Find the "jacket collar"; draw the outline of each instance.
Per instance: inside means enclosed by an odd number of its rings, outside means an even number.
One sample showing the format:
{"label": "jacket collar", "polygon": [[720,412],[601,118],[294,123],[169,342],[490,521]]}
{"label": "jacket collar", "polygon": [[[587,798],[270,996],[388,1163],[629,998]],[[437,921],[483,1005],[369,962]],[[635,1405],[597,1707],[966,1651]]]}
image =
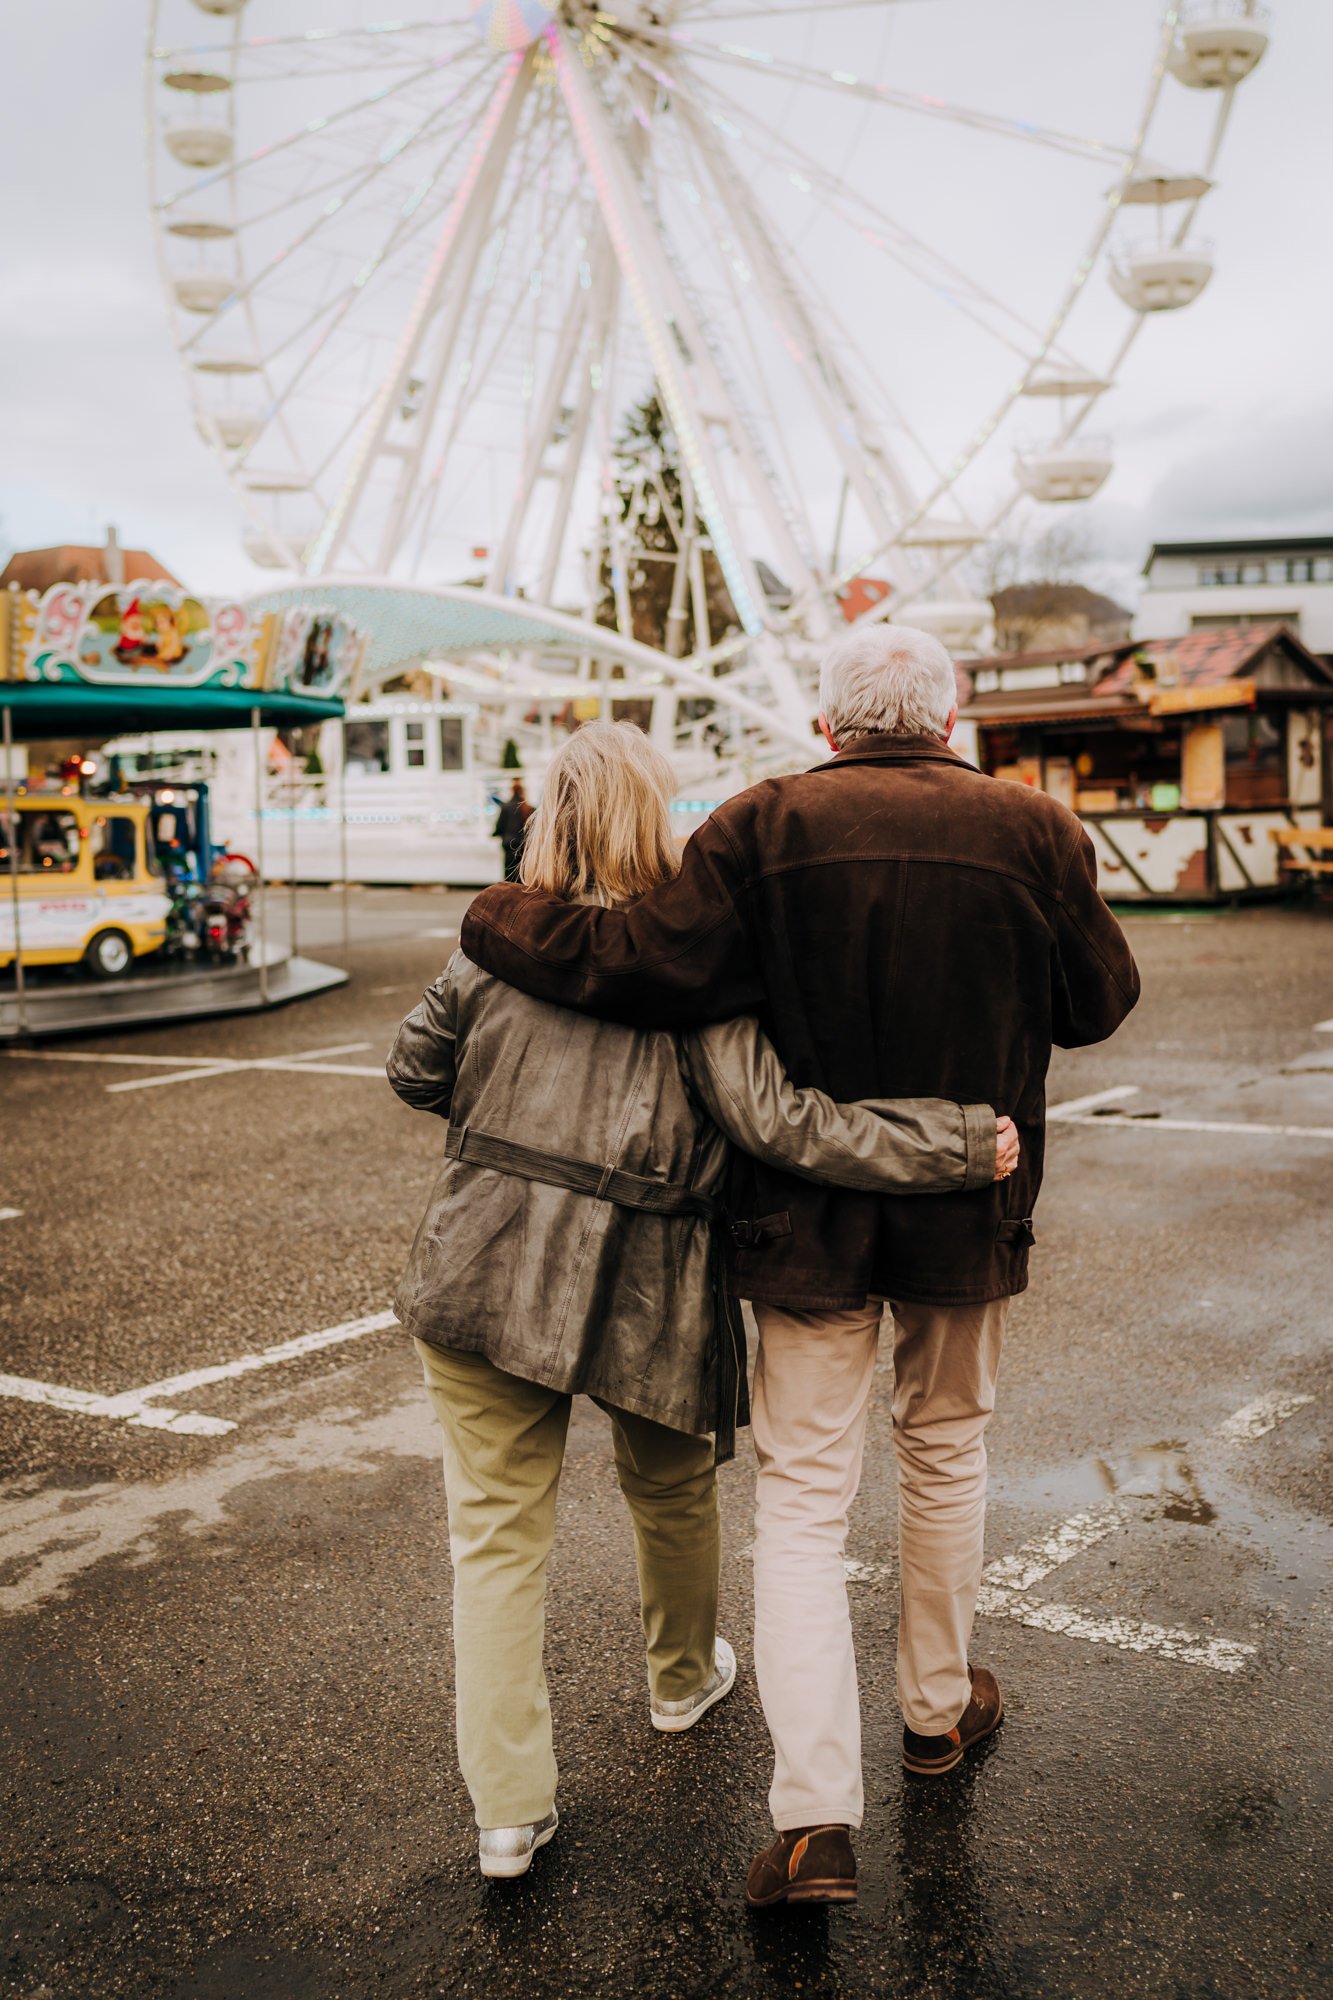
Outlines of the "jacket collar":
{"label": "jacket collar", "polygon": [[847,765],[932,761],[956,764],[971,768],[967,761],[938,737],[922,735],[875,734],[859,738],[851,748],[839,751],[824,764],[815,768],[825,770]]}

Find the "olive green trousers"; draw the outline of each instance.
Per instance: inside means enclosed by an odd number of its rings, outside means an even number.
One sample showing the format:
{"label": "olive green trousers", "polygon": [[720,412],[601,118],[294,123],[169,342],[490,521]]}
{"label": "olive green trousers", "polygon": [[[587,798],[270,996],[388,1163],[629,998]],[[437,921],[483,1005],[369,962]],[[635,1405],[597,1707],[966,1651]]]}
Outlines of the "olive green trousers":
{"label": "olive green trousers", "polygon": [[[547,1563],[554,1535],[557,1492],[573,1398],[502,1372],[481,1355],[436,1349],[417,1340],[425,1381],[441,1431],[452,1565],[458,1755],[480,1829],[534,1823],[551,1811],[558,1779],[543,1659]],[[702,1686],[713,1669],[720,1545],[712,1442],[610,1407],[617,1477],[632,1516],[650,1691],[661,1700],[684,1699]],[[594,1650],[589,1671],[601,1670]]]}

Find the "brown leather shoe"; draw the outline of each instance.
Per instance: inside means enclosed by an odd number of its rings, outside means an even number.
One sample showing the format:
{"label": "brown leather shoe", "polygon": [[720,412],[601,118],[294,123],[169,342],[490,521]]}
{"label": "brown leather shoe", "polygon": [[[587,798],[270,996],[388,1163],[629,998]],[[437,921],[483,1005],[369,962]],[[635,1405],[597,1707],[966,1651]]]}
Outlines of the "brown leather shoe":
{"label": "brown leather shoe", "polygon": [[747,1876],[746,1901],[751,1909],[769,1908],[783,1903],[796,1904],[854,1903],[857,1899],[856,1862],[845,1823],[785,1830],[752,1863]]}
{"label": "brown leather shoe", "polygon": [[973,1690],[968,1704],[955,1727],[942,1735],[926,1736],[904,1727],[902,1761],[905,1770],[918,1775],[940,1775],[952,1770],[960,1763],[966,1750],[993,1733],[1003,1720],[1003,1704],[997,1678],[986,1668],[973,1669],[969,1664],[968,1671]]}

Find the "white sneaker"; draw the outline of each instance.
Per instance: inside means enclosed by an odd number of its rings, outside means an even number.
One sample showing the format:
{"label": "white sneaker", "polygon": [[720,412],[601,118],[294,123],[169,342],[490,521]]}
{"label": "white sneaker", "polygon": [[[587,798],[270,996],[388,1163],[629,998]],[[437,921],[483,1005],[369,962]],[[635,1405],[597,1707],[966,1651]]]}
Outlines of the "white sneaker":
{"label": "white sneaker", "polygon": [[689,1729],[712,1707],[726,1696],[734,1685],[737,1669],[735,1653],[726,1640],[718,1637],[715,1642],[714,1670],[701,1688],[690,1697],[671,1701],[650,1700],[652,1726],[657,1730],[666,1733],[678,1733]]}
{"label": "white sneaker", "polygon": [[534,1853],[551,1840],[558,1826],[558,1813],[554,1808],[543,1820],[534,1824],[486,1829],[479,1831],[478,1852],[481,1873],[486,1877],[510,1879],[524,1875],[529,1870]]}

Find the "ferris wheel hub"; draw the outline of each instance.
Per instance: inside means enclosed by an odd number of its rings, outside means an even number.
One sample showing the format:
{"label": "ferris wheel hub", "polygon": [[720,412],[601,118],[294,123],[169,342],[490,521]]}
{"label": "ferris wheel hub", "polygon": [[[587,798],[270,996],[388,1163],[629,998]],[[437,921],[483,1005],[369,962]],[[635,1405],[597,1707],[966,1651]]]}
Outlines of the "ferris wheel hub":
{"label": "ferris wheel hub", "polygon": [[556,17],[556,9],[544,0],[473,0],[472,9],[476,30],[489,47],[499,50],[517,52],[524,50],[543,35]]}

